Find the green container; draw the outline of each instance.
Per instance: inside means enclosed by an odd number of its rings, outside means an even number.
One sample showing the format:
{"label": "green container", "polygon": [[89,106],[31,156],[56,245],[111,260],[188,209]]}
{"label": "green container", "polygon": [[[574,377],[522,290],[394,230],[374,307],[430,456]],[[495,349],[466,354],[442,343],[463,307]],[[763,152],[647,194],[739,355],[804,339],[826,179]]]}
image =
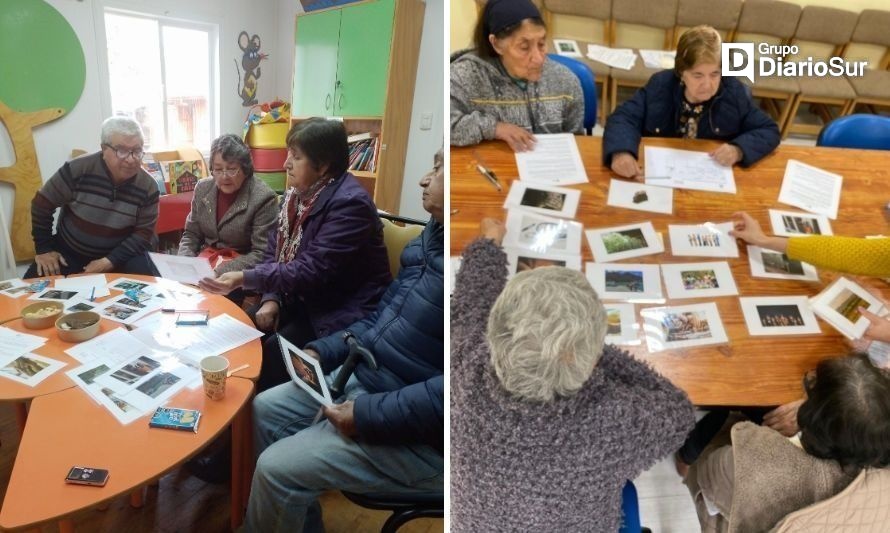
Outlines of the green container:
{"label": "green container", "polygon": [[286,172],[254,172],[256,177],[267,184],[274,192],[281,194],[285,190],[286,180]]}

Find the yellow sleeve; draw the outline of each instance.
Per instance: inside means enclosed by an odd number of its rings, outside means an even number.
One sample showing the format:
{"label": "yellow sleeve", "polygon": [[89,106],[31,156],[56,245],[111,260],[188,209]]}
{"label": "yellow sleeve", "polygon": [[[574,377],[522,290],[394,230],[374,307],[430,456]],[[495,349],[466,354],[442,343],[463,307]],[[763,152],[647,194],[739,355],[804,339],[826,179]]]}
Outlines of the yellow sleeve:
{"label": "yellow sleeve", "polygon": [[788,242],[787,253],[789,258],[806,262],[822,268],[846,273],[885,277],[890,275],[890,238],[881,238],[869,239],[834,236],[810,236],[806,237],[791,237]]}

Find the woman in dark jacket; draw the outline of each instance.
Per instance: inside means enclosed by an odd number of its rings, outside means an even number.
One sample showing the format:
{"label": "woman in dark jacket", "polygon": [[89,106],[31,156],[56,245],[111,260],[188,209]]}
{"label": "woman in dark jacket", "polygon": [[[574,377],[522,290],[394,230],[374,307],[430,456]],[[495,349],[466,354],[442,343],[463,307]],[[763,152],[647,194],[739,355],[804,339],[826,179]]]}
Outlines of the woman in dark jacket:
{"label": "woman in dark jacket", "polygon": [[[313,118],[294,125],[287,137],[288,153],[287,163],[288,186],[277,222],[270,231],[267,250],[263,262],[248,270],[225,273],[214,279],[206,278],[199,285],[209,292],[224,294],[240,287],[263,293],[261,304],[254,315],[257,328],[269,332],[276,331],[298,346],[341,329],[373,311],[377,302],[392,280],[380,222],[372,198],[348,171],[348,148],[345,129],[339,122]],[[276,339],[272,337],[264,342],[264,362],[258,389],[262,390],[287,380]]]}
{"label": "woman in dark jacket", "polygon": [[628,101],[619,106],[610,116],[605,127],[603,143],[604,164],[621,177],[642,179],[642,171],[637,161],[639,143],[642,136],[676,137],[720,140],[727,142],[709,154],[720,164],[730,166],[739,163],[743,166],[751,165],[773,151],[780,141],[779,129],[775,122],[755,105],[747,89],[736,78],[721,78],[721,39],[719,33],[709,26],[698,26],[686,31],[679,40],[674,70],[658,72]]}

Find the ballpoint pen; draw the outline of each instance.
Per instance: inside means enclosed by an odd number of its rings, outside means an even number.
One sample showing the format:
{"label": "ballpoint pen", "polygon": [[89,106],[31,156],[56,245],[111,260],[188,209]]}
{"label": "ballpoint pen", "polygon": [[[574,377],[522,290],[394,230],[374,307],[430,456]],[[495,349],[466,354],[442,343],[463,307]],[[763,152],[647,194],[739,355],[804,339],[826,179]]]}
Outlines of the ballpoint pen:
{"label": "ballpoint pen", "polygon": [[502,188],[498,181],[498,180],[494,173],[482,165],[477,163],[476,166],[477,170],[499,191],[502,191]]}
{"label": "ballpoint pen", "polygon": [[94,286],[91,291],[90,302],[93,302],[95,298],[95,286]]}

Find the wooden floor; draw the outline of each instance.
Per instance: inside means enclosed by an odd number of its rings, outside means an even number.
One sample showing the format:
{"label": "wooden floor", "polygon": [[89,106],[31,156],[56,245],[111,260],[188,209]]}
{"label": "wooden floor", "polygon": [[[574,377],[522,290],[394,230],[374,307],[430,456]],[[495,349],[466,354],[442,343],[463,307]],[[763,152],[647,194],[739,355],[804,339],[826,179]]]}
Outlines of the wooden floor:
{"label": "wooden floor", "polygon": [[[229,485],[209,485],[191,476],[183,469],[178,469],[162,477],[158,486],[146,488],[145,505],[139,509],[131,508],[127,498],[118,498],[105,510],[86,511],[74,517],[75,531],[80,532],[115,532],[138,533],[156,532],[171,533],[193,532],[208,533],[229,531]],[[389,513],[369,510],[356,506],[335,492],[322,496],[325,528],[328,533],[370,533],[379,531]],[[0,498],[5,495],[19,441],[13,410],[11,404],[0,404]],[[399,533],[428,533],[443,532],[443,519],[418,519],[401,528]],[[58,527],[54,524],[42,526],[42,532],[58,532]],[[40,487],[34,487],[34,498],[40,498]]]}

